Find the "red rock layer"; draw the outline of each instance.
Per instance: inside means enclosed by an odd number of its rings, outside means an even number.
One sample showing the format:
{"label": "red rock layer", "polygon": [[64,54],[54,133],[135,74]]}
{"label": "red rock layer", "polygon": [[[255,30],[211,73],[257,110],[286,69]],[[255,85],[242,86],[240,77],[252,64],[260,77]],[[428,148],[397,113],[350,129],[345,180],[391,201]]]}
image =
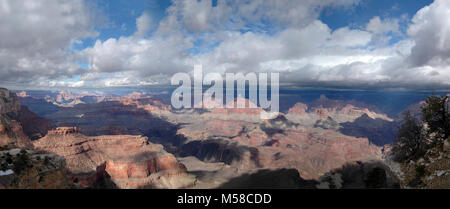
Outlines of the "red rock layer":
{"label": "red rock layer", "polygon": [[380,148],[369,143],[368,139],[364,138],[358,138],[347,136],[331,131],[321,131],[307,130],[303,131],[297,130],[289,130],[281,134],[276,134],[270,137],[260,132],[255,132],[233,138],[232,141],[237,141],[248,146],[257,148],[259,151],[259,162],[262,167],[267,168],[296,168],[304,179],[316,179],[328,171],[339,168],[347,163],[358,161],[380,160],[382,156]]}
{"label": "red rock layer", "polygon": [[171,105],[167,105],[160,101],[152,98],[151,96],[146,96],[145,94],[134,92],[134,93],[118,98],[113,99],[113,101],[118,101],[123,104],[126,105],[136,106],[137,108],[145,110],[150,113],[157,111],[170,111],[171,109]]}
{"label": "red rock layer", "polygon": [[[341,134],[333,130],[326,130],[318,128],[289,126],[288,122],[274,122],[272,128],[283,128],[278,132],[274,132],[272,135],[261,129],[260,124],[251,123],[253,122],[217,120],[212,119],[202,124],[198,123],[186,126],[181,129],[177,132],[192,140],[201,140],[213,136],[220,137],[231,142],[236,142],[240,146],[256,149],[253,159],[258,167],[265,168],[296,168],[304,179],[316,179],[327,172],[339,168],[348,163],[359,161],[382,160],[381,148],[371,144],[367,138],[358,138]],[[248,167],[252,163],[245,162],[235,162],[239,165],[242,164]],[[244,155],[240,159],[247,159]]]}
{"label": "red rock layer", "polygon": [[30,148],[32,147],[31,142],[27,135],[25,135],[25,134],[22,127],[20,123],[15,120],[12,120],[0,125],[0,147],[3,146],[8,146],[9,148],[22,147],[26,148]]}
{"label": "red rock layer", "polygon": [[[108,174],[111,178],[112,182],[119,188],[131,188],[154,187],[163,183],[158,182],[161,177],[168,178],[186,174],[186,169],[183,164],[179,163],[174,156],[164,151],[163,146],[149,143],[147,143],[147,137],[118,135],[114,136],[108,136],[88,137],[75,132],[73,128],[58,128],[39,140],[34,142],[35,148],[57,154],[66,158],[68,169],[72,178],[77,180],[85,186],[92,186],[101,178]],[[165,185],[169,187],[174,185]]]}

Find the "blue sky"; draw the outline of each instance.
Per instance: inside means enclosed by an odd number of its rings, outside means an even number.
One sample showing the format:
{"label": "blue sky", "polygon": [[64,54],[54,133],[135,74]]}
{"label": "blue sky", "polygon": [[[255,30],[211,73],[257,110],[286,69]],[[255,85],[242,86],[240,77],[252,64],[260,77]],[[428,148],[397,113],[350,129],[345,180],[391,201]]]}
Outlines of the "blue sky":
{"label": "blue sky", "polygon": [[[330,7],[325,9],[321,14],[319,19],[329,26],[332,30],[349,25],[356,27],[363,27],[372,17],[377,16],[385,18],[398,18],[404,15],[411,17],[420,9],[427,5],[431,4],[434,0],[362,0],[364,1],[352,9],[344,8],[338,8]],[[161,20],[166,14],[166,9],[171,5],[171,1],[155,0],[113,0],[109,1],[99,1],[98,6],[106,15],[112,24],[106,28],[100,29],[101,34],[100,39],[104,40],[112,37],[117,39],[121,36],[130,36],[136,29],[135,19],[140,16],[144,11],[149,12],[156,21]],[[217,0],[212,0],[213,5],[217,4]]]}
{"label": "blue sky", "polygon": [[67,2],[51,0],[47,3],[31,0],[4,0],[0,6],[0,81],[6,85],[25,85],[45,87],[88,87],[137,86],[169,83],[171,75],[179,72],[192,73],[194,64],[202,64],[206,72],[222,73],[231,72],[280,72],[280,82],[291,85],[332,86],[347,88],[383,88],[406,89],[417,88],[450,89],[450,41],[447,37],[450,32],[450,0],[267,0],[263,1],[241,0],[214,1],[210,0],[97,0],[75,0]]}
{"label": "blue sky", "polygon": [[[161,0],[102,0],[96,3],[96,7],[107,17],[107,22],[97,26],[97,30],[101,33],[97,38],[88,38],[84,40],[83,44],[76,46],[77,49],[82,49],[93,45],[96,40],[106,40],[110,38],[119,38],[122,36],[131,36],[136,30],[136,19],[144,12],[148,12],[157,23],[166,16],[166,9],[171,5],[171,1]],[[319,19],[324,23],[334,30],[342,27],[349,26],[356,28],[366,27],[365,26],[373,16],[379,16],[383,18],[400,18],[403,14],[411,17],[420,9],[427,5],[431,4],[434,0],[362,0],[362,2],[353,8],[349,9],[344,7],[340,8],[330,7],[326,8],[320,15]],[[217,0],[211,0],[214,7],[217,3]],[[271,27],[270,24],[265,27]],[[249,30],[243,30],[244,33]],[[198,45],[202,45],[200,41]]]}
{"label": "blue sky", "polygon": [[99,10],[106,20],[97,26],[97,30],[101,33],[98,37],[85,39],[82,45],[77,47],[78,49],[93,45],[97,39],[104,40],[111,38],[119,38],[122,36],[131,36],[136,30],[136,19],[144,12],[148,12],[155,21],[160,21],[166,14],[166,9],[171,5],[171,1],[159,0],[101,0],[97,2],[91,2],[95,5],[95,9]]}
{"label": "blue sky", "polygon": [[379,16],[385,18],[398,18],[405,14],[411,17],[420,9],[427,5],[431,4],[434,0],[366,0],[361,3],[354,8],[350,9],[340,8],[331,8],[327,9],[321,14],[320,19],[325,23],[331,28],[334,29],[342,27],[349,25],[355,25],[355,27],[360,27],[365,25],[369,20],[375,16]]}

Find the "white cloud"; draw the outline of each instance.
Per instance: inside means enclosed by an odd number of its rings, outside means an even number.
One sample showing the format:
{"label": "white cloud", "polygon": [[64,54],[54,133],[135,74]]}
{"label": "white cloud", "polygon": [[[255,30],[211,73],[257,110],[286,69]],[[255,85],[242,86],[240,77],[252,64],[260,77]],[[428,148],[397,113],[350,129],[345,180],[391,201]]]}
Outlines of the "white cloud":
{"label": "white cloud", "polygon": [[201,32],[216,30],[226,30],[233,29],[235,30],[253,26],[257,27],[271,22],[271,27],[278,27],[305,26],[317,19],[322,9],[326,7],[349,7],[358,4],[361,0],[342,0],[338,1],[332,0],[258,0],[246,1],[240,0],[218,1],[216,6],[212,6],[212,1],[208,0],[173,0],[173,4],[168,10],[169,15],[168,22],[163,23],[166,28],[169,24],[177,28],[182,27],[190,31]]}
{"label": "white cloud", "polygon": [[150,39],[131,37],[122,37],[118,39],[111,38],[103,42],[98,40],[92,48],[88,48],[80,52],[79,56],[86,58],[90,64],[88,70],[95,72],[106,72],[108,73],[134,71],[140,73],[139,77],[162,73],[168,74],[184,70],[188,67],[184,63],[187,57],[186,50],[192,47],[190,41],[181,37],[172,36],[170,37],[163,37]]}
{"label": "white cloud", "polygon": [[395,19],[389,19],[381,20],[379,16],[375,16],[377,17],[373,17],[369,22],[366,27],[366,30],[372,32],[376,34],[383,34],[391,32],[396,33],[400,33],[399,28],[399,20],[394,18]]}
{"label": "white cloud", "polygon": [[0,81],[5,82],[25,83],[38,80],[44,77],[52,79],[65,76],[78,74],[81,70],[74,60],[69,49],[73,43],[78,42],[81,38],[88,37],[93,37],[97,35],[93,28],[93,23],[90,18],[91,14],[82,0],[69,1],[55,0],[46,0],[42,1],[28,0],[19,1],[13,0],[1,0],[0,6]]}
{"label": "white cloud", "polygon": [[[257,71],[261,63],[278,59],[291,59],[316,53],[317,48],[325,44],[330,36],[330,29],[323,23],[303,13],[299,13],[294,17],[295,11],[312,9],[325,6],[348,5],[357,1],[346,1],[341,4],[337,4],[332,1],[304,1],[305,4],[300,4],[296,1],[272,1],[258,1],[246,2],[242,1],[230,2],[219,1],[214,8],[211,1],[179,1],[175,0],[173,5],[168,10],[168,16],[162,21],[152,37],[147,38],[131,37],[112,38],[105,41],[97,41],[93,47],[84,50],[80,53],[80,57],[86,57],[90,63],[89,71],[113,73],[127,72],[138,76],[137,80],[147,80],[152,76],[162,74],[169,76],[176,72],[183,71],[192,71],[193,63],[203,62],[206,70],[223,72],[236,70]],[[292,19],[306,18],[304,27],[287,28],[273,37],[262,34],[250,32],[242,34],[236,30],[243,26],[243,22],[251,22],[256,25],[262,19],[270,17],[274,22],[297,26],[298,22],[294,23],[285,21]],[[193,42],[200,39],[204,42],[220,42],[220,45],[208,53],[197,55],[192,55],[187,52],[194,46]],[[277,15],[284,15],[283,9],[288,9],[289,5],[297,7],[293,11],[291,17],[277,17]],[[195,32],[194,36],[187,36],[182,32],[185,30]],[[241,16],[235,16],[232,12],[238,12]],[[272,10],[270,6],[279,7]],[[271,11],[275,12],[272,14],[265,14]],[[123,81],[131,81],[130,77]],[[264,12],[258,14],[256,10]],[[250,10],[254,10],[252,15]]]}
{"label": "white cloud", "polygon": [[[157,24],[148,13],[143,13],[136,21],[136,32],[130,36],[96,41],[94,45],[78,52],[68,50],[73,43],[78,42],[84,37],[95,36],[88,11],[81,0],[68,2],[54,0],[52,6],[46,6],[40,1],[0,1],[0,36],[0,80],[14,80],[21,83],[32,80],[39,85],[64,86],[104,86],[147,85],[168,82],[171,75],[177,72],[192,72],[194,64],[203,64],[205,72],[246,72],[271,71],[280,72],[281,82],[305,85],[325,85],[345,87],[391,87],[450,86],[450,40],[450,2],[442,0],[437,0],[432,4],[420,10],[413,18],[406,34],[402,34],[401,26],[407,22],[401,18],[386,18],[374,17],[362,28],[344,27],[333,30],[317,18],[324,8],[335,7],[351,7],[360,1],[354,0],[335,1],[331,0],[289,0],[219,1],[214,7],[209,0],[193,1],[175,0],[167,10],[167,16]],[[75,62],[73,53],[79,58],[89,61],[88,69],[83,70]],[[393,36],[402,37],[402,40],[393,45],[388,44]],[[65,78],[75,75],[81,78],[69,81]]]}
{"label": "white cloud", "polygon": [[140,16],[140,17],[136,19],[136,24],[137,30],[135,34],[135,36],[139,36],[140,37],[148,35],[148,34],[153,26],[153,23],[151,18],[149,14],[145,12]]}
{"label": "white cloud", "polygon": [[434,3],[421,9],[412,19],[412,23],[407,32],[410,37],[414,40],[416,44],[413,48],[409,58],[409,62],[416,66],[430,65],[437,66],[448,66],[450,63],[450,1],[442,0],[436,0]]}
{"label": "white cloud", "polygon": [[340,28],[334,31],[331,35],[331,41],[330,46],[352,47],[357,47],[366,46],[371,40],[372,34],[366,31],[356,30],[352,30],[347,27],[343,27],[345,28]]}
{"label": "white cloud", "polygon": [[382,44],[387,44],[391,40],[394,35],[398,36],[402,34],[400,30],[400,19],[396,18],[390,19],[383,19],[383,20],[378,16],[372,18],[366,26],[366,30],[372,33],[372,41],[373,43]]}
{"label": "white cloud", "polygon": [[[326,25],[307,12],[289,13],[289,9],[300,12],[306,5],[296,4],[292,1],[257,1],[237,3],[239,9],[226,4],[218,4],[222,13],[217,13],[210,1],[176,1],[170,9],[169,15],[160,25],[156,35],[148,39],[139,39],[132,37],[123,37],[119,39],[110,39],[104,42],[97,42],[94,47],[84,50],[85,55],[91,58],[91,71],[115,73],[115,78],[104,79],[105,85],[123,85],[127,83],[146,84],[157,82],[167,82],[169,76],[178,71],[191,72],[193,64],[202,63],[206,72],[242,72],[275,71],[281,73],[282,82],[289,82],[299,84],[376,87],[380,86],[422,84],[447,84],[438,75],[447,75],[442,69],[416,68],[408,68],[404,63],[413,51],[417,42],[413,34],[414,29],[408,30],[411,37],[392,46],[383,44],[368,48],[370,42],[379,43],[390,39],[392,34],[401,35],[398,19],[383,19],[374,16],[363,29],[340,28],[333,31]],[[270,35],[256,31],[242,33],[230,26],[226,20],[229,14],[227,11],[238,11],[238,16],[232,19],[237,23],[243,22],[256,24],[265,19],[284,26],[280,31]],[[190,54],[186,53],[200,37],[201,41],[212,42],[211,37],[220,43],[209,51],[199,54]],[[326,1],[304,1],[309,8],[319,8],[333,3]],[[196,35],[186,36],[182,30],[192,31]],[[415,20],[414,25],[421,21]],[[348,1],[348,6],[354,1]],[[242,23],[236,25],[245,27]]]}

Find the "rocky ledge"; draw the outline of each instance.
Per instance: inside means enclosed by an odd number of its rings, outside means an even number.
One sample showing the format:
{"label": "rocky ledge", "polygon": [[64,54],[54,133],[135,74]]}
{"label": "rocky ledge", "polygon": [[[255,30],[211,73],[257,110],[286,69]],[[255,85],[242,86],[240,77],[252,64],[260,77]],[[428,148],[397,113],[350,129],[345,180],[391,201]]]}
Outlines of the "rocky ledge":
{"label": "rocky ledge", "polygon": [[130,188],[182,188],[190,185],[194,183],[194,177],[188,175],[185,166],[177,161],[177,159],[171,154],[166,152],[161,145],[149,143],[146,137],[126,135],[104,136],[88,137],[77,132],[76,128],[67,127],[50,131],[48,135],[33,143],[36,149],[51,153],[55,153],[66,158],[69,175],[74,182],[78,182],[85,187]]}
{"label": "rocky ledge", "polygon": [[8,150],[0,151],[0,189],[63,189],[74,188],[74,184],[72,184],[67,176],[66,164],[65,159],[54,154],[42,154],[30,150],[20,149],[12,149]]}

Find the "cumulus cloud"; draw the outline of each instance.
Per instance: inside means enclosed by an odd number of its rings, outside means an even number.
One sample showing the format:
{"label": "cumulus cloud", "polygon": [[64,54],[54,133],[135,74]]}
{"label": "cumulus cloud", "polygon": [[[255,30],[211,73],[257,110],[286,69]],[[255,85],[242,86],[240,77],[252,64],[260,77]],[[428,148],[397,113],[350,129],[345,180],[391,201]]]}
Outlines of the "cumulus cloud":
{"label": "cumulus cloud", "polygon": [[[352,6],[358,1],[340,1],[338,5],[335,1],[303,1],[302,5],[295,1],[285,1],[256,1],[220,2],[213,8],[211,1],[176,1],[168,10],[169,15],[160,24],[155,36],[148,39],[137,39],[133,37],[124,37],[96,43],[94,47],[84,50],[85,55],[90,58],[92,71],[112,73],[117,72],[131,72],[127,75],[136,75],[137,79],[127,76],[122,81],[118,78],[108,84],[132,82],[138,83],[167,82],[167,77],[176,72],[190,72],[194,64],[202,63],[206,72],[280,72],[282,82],[295,84],[370,87],[389,86],[434,85],[446,85],[444,67],[437,68],[419,67],[408,67],[405,63],[415,52],[420,44],[421,31],[435,31],[435,29],[419,27],[424,12],[420,11],[414,18],[408,32],[409,37],[392,46],[386,45],[393,35],[401,35],[400,26],[400,19],[374,17],[369,21],[364,29],[354,29],[347,27],[331,30],[328,26],[317,19],[320,9],[326,6]],[[216,42],[215,46],[207,52],[196,54],[187,53],[197,40]],[[242,33],[241,29],[261,25],[263,21],[280,28],[273,34],[268,34],[255,29]],[[382,44],[373,48],[369,43]],[[195,35],[185,35],[187,30]],[[438,1],[433,4],[444,4]],[[430,5],[434,8],[440,6]],[[445,43],[441,48],[446,48]]]}
{"label": "cumulus cloud", "polygon": [[[448,37],[450,25],[450,2],[443,0],[438,0],[416,13],[409,23],[403,18],[383,18],[376,16],[359,29],[351,26],[332,29],[317,18],[323,9],[333,7],[351,7],[358,4],[359,0],[267,0],[244,1],[240,0],[218,1],[216,6],[210,0],[173,0],[173,4],[165,11],[167,15],[159,22],[154,22],[147,12],[136,19],[136,32],[132,35],[95,41],[94,45],[79,51],[71,51],[69,46],[85,37],[95,36],[84,2],[80,0],[69,3],[54,0],[55,8],[44,6],[39,2],[29,1],[25,3],[13,1],[3,1],[0,5],[0,21],[5,27],[0,28],[0,43],[0,75],[12,75],[13,79],[32,80],[42,85],[61,86],[108,86],[145,85],[168,83],[170,76],[178,72],[192,72],[194,64],[202,64],[205,72],[280,72],[280,81],[286,84],[359,88],[419,88],[424,87],[437,88],[450,86],[450,42]],[[86,70],[80,69],[73,57],[85,60],[89,63]],[[389,41],[396,36],[402,39],[393,45]],[[69,81],[63,79],[71,76],[80,77]],[[408,24],[406,34],[401,26]]]}
{"label": "cumulus cloud", "polygon": [[387,44],[391,40],[393,36],[397,36],[402,35],[401,31],[400,30],[400,19],[396,18],[390,19],[382,19],[378,16],[372,18],[366,26],[366,30],[372,33],[372,42],[378,44]]}
{"label": "cumulus cloud", "polygon": [[383,34],[391,32],[398,33],[400,33],[399,28],[399,20],[395,18],[394,19],[380,20],[382,19],[378,16],[374,17],[369,21],[369,22],[366,27],[367,31],[373,32],[375,34]]}
{"label": "cumulus cloud", "polygon": [[436,0],[434,3],[421,9],[412,19],[412,23],[407,32],[410,37],[415,40],[416,44],[413,48],[408,61],[414,66],[419,66],[428,65],[444,67],[450,65],[450,2],[445,0]]}
{"label": "cumulus cloud", "polygon": [[102,42],[98,40],[93,47],[85,49],[79,53],[79,56],[86,58],[90,64],[88,70],[95,72],[104,72],[108,73],[121,72],[139,72],[139,76],[148,76],[161,73],[170,74],[181,71],[185,71],[188,67],[185,63],[188,56],[185,51],[192,47],[192,43],[187,39],[180,37],[172,36],[170,37],[162,37],[150,39],[131,37],[122,37],[118,39],[112,38]]}
{"label": "cumulus cloud", "polygon": [[140,17],[136,19],[136,23],[137,31],[136,30],[135,36],[140,36],[140,37],[148,35],[153,25],[152,19],[148,13],[144,12]]}
{"label": "cumulus cloud", "polygon": [[90,17],[90,13],[83,1],[79,0],[70,1],[52,0],[39,1],[29,0],[18,1],[12,0],[1,0],[0,6],[0,82],[10,82],[21,83],[32,81],[44,80],[43,77],[52,79],[64,76],[78,74],[81,69],[75,62],[68,49],[74,43],[85,37],[93,37],[97,35],[93,30],[93,26]]}
{"label": "cumulus cloud", "polygon": [[343,27],[345,28],[340,28],[334,31],[331,35],[331,41],[330,45],[332,46],[351,47],[366,46],[371,40],[372,34],[366,31],[356,30],[352,30],[347,27]]}
{"label": "cumulus cloud", "polygon": [[[213,6],[211,1],[179,1],[175,0],[172,6],[168,8],[168,15],[160,24],[154,35],[149,38],[123,37],[116,39],[109,39],[103,42],[97,41],[93,47],[83,50],[80,55],[89,59],[90,71],[111,73],[118,72],[132,72],[142,78],[160,74],[171,75],[176,72],[182,71],[187,72],[192,71],[192,66],[196,63],[202,63],[205,67],[205,71],[215,72],[250,71],[258,71],[262,63],[278,60],[294,59],[318,53],[318,48],[323,47],[361,46],[367,43],[366,32],[351,30],[347,28],[331,34],[331,29],[320,21],[314,19],[319,13],[317,9],[326,6],[338,6],[354,4],[359,1],[350,0],[337,3],[333,1],[304,1],[302,5],[297,1],[218,1],[217,5]],[[251,24],[259,25],[263,19],[268,19],[278,25],[285,25],[284,29],[272,36],[266,35],[256,32],[241,33],[239,30]],[[206,53],[198,54],[186,53],[194,47],[194,42],[199,40],[206,42],[217,42],[218,46]],[[193,36],[185,36],[182,31],[194,32]],[[285,9],[292,10],[290,16],[285,16]],[[346,31],[353,39],[344,40]],[[300,20],[304,27],[297,27]],[[360,35],[364,37],[355,37]]]}
{"label": "cumulus cloud", "polygon": [[239,0],[217,1],[217,5],[213,6],[212,1],[208,0],[173,0],[173,5],[168,9],[169,17],[166,26],[170,25],[177,28],[181,27],[194,32],[201,32],[231,29],[236,30],[251,27],[256,27],[269,24],[274,28],[299,27],[307,25],[317,19],[323,9],[327,7],[350,7],[358,4],[361,0],[339,0],[341,1],[330,0]]}

